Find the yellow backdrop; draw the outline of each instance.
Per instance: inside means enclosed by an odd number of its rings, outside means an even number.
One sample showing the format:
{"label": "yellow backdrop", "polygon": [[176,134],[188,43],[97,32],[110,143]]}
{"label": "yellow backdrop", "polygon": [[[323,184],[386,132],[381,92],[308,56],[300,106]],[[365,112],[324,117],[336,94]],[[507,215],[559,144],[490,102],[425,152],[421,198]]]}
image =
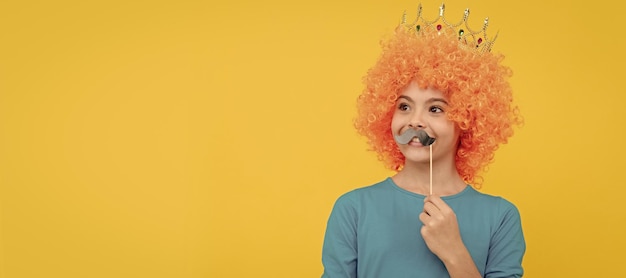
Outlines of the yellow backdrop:
{"label": "yellow backdrop", "polygon": [[[6,1],[0,3],[0,277],[318,277],[321,273],[321,246],[327,218],[336,197],[349,190],[376,182],[389,175],[351,126],[362,77],[379,55],[379,40],[394,28],[404,10],[414,11],[417,1],[226,1]],[[471,22],[478,28],[485,16],[490,16],[492,32],[501,31],[494,50],[507,54],[506,64],[514,68],[513,87],[526,123],[498,153],[485,178],[483,192],[504,196],[520,207],[528,248],[524,263],[528,277],[620,277],[626,247],[624,161],[626,42],[621,19],[626,7],[601,1],[582,4],[577,1],[451,1],[446,2],[448,15],[461,17],[464,7],[472,7]],[[436,16],[440,1],[424,1],[426,16]]]}

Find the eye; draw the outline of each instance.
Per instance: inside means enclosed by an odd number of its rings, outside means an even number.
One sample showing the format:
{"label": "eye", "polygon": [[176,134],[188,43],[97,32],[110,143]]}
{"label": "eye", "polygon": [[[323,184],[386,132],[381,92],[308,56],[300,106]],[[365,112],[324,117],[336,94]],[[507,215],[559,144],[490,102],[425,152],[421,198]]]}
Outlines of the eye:
{"label": "eye", "polygon": [[430,112],[435,113],[443,113],[444,111],[442,107],[438,106],[431,106],[429,109]]}
{"label": "eye", "polygon": [[398,103],[398,110],[403,111],[408,111],[410,108],[408,104],[404,103],[400,103],[399,105]]}

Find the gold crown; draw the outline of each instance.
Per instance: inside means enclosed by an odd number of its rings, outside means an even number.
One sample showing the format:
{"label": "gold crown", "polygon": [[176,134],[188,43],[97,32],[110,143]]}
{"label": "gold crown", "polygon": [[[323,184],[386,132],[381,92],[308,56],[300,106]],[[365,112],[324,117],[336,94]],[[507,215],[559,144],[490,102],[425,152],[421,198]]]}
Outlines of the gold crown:
{"label": "gold crown", "polygon": [[422,15],[422,6],[420,2],[418,8],[416,20],[410,24],[406,24],[406,11],[403,15],[401,24],[408,28],[414,29],[418,33],[427,28],[436,28],[437,32],[441,32],[442,28],[447,28],[453,30],[457,35],[460,42],[474,49],[478,52],[489,52],[497,37],[497,33],[493,38],[489,39],[487,35],[488,18],[485,18],[483,26],[481,29],[476,31],[471,28],[468,23],[469,9],[465,9],[463,19],[457,23],[452,24],[444,17],[445,7],[443,3],[439,8],[439,16],[433,20],[430,21],[425,19]]}

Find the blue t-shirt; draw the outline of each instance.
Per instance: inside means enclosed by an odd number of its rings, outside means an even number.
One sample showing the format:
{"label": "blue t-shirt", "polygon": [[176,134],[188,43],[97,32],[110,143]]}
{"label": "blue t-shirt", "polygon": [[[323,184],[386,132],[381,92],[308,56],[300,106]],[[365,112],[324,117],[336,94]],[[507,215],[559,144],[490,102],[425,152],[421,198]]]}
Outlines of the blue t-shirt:
{"label": "blue t-shirt", "polygon": [[[413,193],[398,187],[390,177],[382,182],[346,193],[337,200],[328,221],[323,248],[322,261],[325,269],[322,277],[331,278],[347,277],[376,278],[425,277],[429,278],[450,277],[442,261],[428,249],[420,233],[422,225],[418,215],[423,211],[423,201],[425,196]],[[513,204],[502,198],[483,194],[468,186],[462,192],[442,198],[455,212],[463,241],[479,271],[483,277],[521,277],[523,273],[521,264],[525,249],[525,243],[522,231],[519,212]]]}

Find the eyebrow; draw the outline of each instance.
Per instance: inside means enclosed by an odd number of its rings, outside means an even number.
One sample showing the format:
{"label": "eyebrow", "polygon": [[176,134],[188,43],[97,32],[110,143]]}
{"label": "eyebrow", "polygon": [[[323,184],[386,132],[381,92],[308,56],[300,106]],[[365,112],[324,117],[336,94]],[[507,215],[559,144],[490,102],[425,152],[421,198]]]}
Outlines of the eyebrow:
{"label": "eyebrow", "polygon": [[[448,103],[445,99],[441,98],[431,98],[426,101],[428,103],[437,102],[441,102],[447,105],[448,105]],[[400,95],[399,97],[398,95],[398,100],[402,98],[403,98],[412,103],[415,103],[415,101],[411,98],[408,96],[404,95]]]}

